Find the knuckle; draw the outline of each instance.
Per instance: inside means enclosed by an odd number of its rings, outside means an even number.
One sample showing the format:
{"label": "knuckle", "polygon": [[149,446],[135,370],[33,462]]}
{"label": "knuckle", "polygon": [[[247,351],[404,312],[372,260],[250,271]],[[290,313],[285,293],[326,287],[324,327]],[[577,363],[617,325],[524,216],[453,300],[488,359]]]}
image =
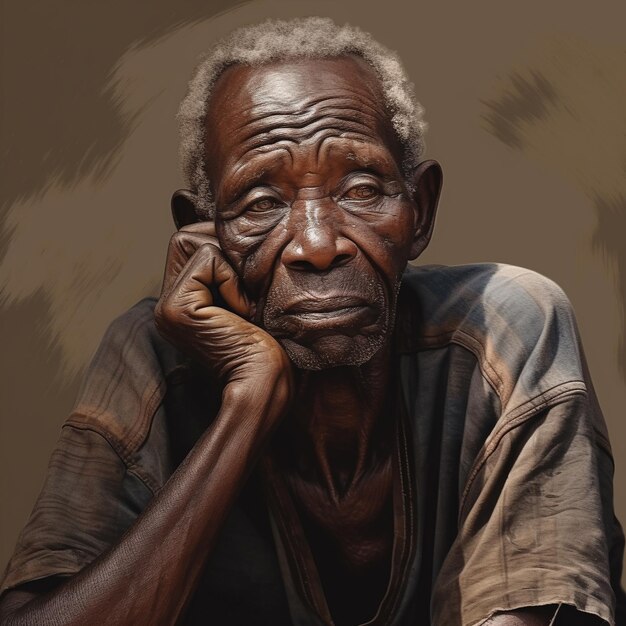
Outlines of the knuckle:
{"label": "knuckle", "polygon": [[182,247],[182,245],[186,238],[184,234],[178,231],[172,235],[169,243],[170,247],[178,248]]}
{"label": "knuckle", "polygon": [[192,232],[178,231],[170,237],[169,249],[171,253],[189,258],[191,257],[204,245],[199,238],[198,235]]}
{"label": "knuckle", "polygon": [[197,254],[204,258],[208,258],[217,257],[221,254],[219,250],[213,243],[203,243],[198,249]]}
{"label": "knuckle", "polygon": [[169,297],[167,299],[159,301],[155,309],[155,319],[158,327],[165,330],[173,325],[178,321],[178,309]]}

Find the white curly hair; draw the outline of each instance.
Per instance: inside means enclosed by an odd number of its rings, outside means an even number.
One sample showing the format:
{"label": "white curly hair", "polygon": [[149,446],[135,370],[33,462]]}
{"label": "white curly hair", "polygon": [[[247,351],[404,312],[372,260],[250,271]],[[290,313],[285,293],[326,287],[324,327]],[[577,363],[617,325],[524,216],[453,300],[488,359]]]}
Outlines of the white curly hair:
{"label": "white curly hair", "polygon": [[198,198],[196,210],[201,219],[210,219],[214,214],[215,208],[205,164],[205,120],[213,86],[225,68],[234,64],[255,66],[278,60],[336,57],[348,54],[356,54],[365,60],[374,70],[380,81],[392,124],[403,150],[402,167],[406,177],[418,163],[424,148],[423,136],[427,127],[423,117],[423,108],[415,98],[414,89],[396,53],[389,50],[373,39],[370,34],[348,24],[339,27],[329,18],[309,17],[290,20],[270,20],[237,29],[226,38],[220,41],[202,58],[189,84],[187,94],[181,103],[178,115],[180,134],[180,159],[186,183]]}

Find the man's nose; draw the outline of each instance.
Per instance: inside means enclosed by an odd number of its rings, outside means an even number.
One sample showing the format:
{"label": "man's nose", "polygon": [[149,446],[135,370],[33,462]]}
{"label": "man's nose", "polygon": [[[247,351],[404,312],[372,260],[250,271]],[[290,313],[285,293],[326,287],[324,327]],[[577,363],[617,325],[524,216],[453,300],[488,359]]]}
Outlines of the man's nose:
{"label": "man's nose", "polygon": [[342,218],[328,205],[333,202],[330,200],[325,202],[313,201],[298,201],[292,205],[288,228],[291,232],[291,239],[283,251],[282,258],[283,264],[293,270],[306,271],[324,271],[335,268],[348,262],[356,256],[358,251],[356,244],[337,231]]}

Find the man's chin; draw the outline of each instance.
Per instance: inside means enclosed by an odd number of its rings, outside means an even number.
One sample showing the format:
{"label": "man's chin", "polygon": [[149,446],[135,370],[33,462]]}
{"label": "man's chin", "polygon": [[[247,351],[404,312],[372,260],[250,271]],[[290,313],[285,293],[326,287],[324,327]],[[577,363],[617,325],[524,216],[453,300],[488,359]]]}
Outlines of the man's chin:
{"label": "man's chin", "polygon": [[384,334],[379,335],[350,337],[339,335],[329,335],[317,338],[308,345],[304,345],[288,338],[282,338],[278,340],[297,369],[316,371],[335,367],[363,365],[373,358],[383,345],[384,341]]}

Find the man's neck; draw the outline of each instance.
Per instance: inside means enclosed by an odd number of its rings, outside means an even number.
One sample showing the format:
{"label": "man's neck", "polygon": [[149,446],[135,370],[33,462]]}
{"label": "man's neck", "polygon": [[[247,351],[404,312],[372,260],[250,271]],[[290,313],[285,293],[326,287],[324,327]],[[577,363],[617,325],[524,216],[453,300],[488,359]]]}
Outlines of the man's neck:
{"label": "man's neck", "polygon": [[296,395],[297,402],[286,422],[282,437],[286,437],[290,463],[303,478],[321,483],[333,499],[338,500],[355,485],[378,463],[388,456],[393,426],[388,410],[390,403],[390,349],[381,350],[368,362],[360,366],[346,366],[313,372],[301,371],[298,376]]}

